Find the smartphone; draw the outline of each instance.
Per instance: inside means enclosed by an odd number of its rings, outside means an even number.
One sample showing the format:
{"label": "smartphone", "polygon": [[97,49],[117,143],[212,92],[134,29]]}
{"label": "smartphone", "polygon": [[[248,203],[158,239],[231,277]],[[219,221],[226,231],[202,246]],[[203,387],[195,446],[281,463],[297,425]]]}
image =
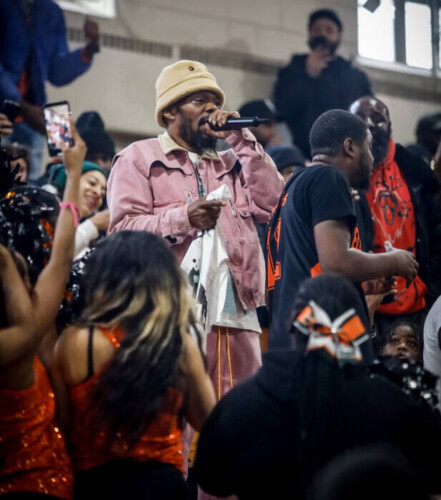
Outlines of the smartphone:
{"label": "smartphone", "polygon": [[73,138],[70,123],[70,104],[66,101],[61,101],[59,102],[51,103],[47,104],[43,107],[46,126],[46,132],[49,155],[52,157],[62,156],[62,151],[60,148],[60,143],[66,143],[72,146],[73,144]]}
{"label": "smartphone", "polygon": [[4,100],[0,109],[0,113],[6,115],[10,122],[13,123],[20,112],[20,105],[18,102],[6,99],[7,100]]}

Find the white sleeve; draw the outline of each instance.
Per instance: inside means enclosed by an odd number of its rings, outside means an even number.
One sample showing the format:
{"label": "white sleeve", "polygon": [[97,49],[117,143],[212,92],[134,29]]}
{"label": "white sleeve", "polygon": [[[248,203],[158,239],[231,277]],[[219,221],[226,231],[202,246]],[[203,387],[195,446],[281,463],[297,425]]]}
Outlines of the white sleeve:
{"label": "white sleeve", "polygon": [[[438,333],[441,328],[441,296],[431,308],[424,324],[424,341],[423,360],[424,368],[441,378],[441,349],[439,344]],[[441,409],[441,379],[438,379],[437,384],[437,389],[439,401],[438,407]]]}
{"label": "white sleeve", "polygon": [[87,219],[78,226],[76,230],[75,237],[75,246],[74,255],[75,257],[81,252],[89,246],[90,242],[99,237],[99,231],[91,220]]}

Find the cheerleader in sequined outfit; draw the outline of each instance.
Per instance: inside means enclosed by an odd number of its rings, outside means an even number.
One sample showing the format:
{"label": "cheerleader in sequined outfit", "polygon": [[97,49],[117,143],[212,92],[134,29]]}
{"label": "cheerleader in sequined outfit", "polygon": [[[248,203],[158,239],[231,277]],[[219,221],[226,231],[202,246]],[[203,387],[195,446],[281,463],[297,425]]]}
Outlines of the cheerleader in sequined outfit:
{"label": "cheerleader in sequined outfit", "polygon": [[215,403],[214,390],[205,369],[192,309],[192,299],[188,292],[188,285],[173,255],[160,238],[150,233],[125,231],[113,234],[98,244],[86,264],[83,286],[85,308],[78,326],[71,326],[64,331],[57,343],[54,358],[53,375],[61,423],[69,436],[75,474],[74,498],[139,499],[183,500],[187,498],[186,488],[182,473],[184,467],[181,442],[182,416],[198,431]]}
{"label": "cheerleader in sequined outfit", "polygon": [[[0,275],[2,295],[0,302],[0,494],[3,498],[49,498],[72,499],[73,479],[71,465],[62,434],[54,423],[55,413],[55,398],[47,372],[41,361],[42,345],[46,343],[46,335],[53,327],[70,270],[73,254],[80,174],[86,148],[78,134],[74,131],[75,147],[64,147],[64,159],[68,172],[68,183],[63,202],[59,205],[55,197],[38,188],[27,186],[12,188],[0,199],[1,239],[9,248],[0,247]],[[53,239],[53,228],[59,212]]]}

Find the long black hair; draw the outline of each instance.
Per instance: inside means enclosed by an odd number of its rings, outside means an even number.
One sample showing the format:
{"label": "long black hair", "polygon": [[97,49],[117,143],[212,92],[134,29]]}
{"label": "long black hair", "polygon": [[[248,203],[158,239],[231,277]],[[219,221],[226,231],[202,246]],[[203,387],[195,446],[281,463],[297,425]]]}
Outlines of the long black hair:
{"label": "long black hair", "polygon": [[118,432],[123,432],[130,445],[134,445],[160,409],[170,388],[180,388],[180,362],[183,346],[183,338],[194,326],[192,299],[188,292],[188,286],[174,256],[161,239],[149,233],[124,231],[113,234],[99,243],[87,263],[83,282],[85,309],[82,314],[82,323],[104,327],[119,326],[125,335],[120,347],[98,379],[91,400],[94,425],[106,428],[108,446],[113,442]]}
{"label": "long black hair", "polygon": [[[298,450],[299,477],[303,483],[303,488],[306,489],[317,468],[323,465],[323,460],[329,450],[338,450],[341,446],[340,440],[343,430],[343,424],[341,420],[343,402],[348,379],[368,372],[365,363],[349,363],[341,364],[339,360],[329,355],[325,349],[319,349],[308,352],[305,350],[307,338],[293,326],[292,331],[295,338],[300,339],[295,348],[302,350],[304,354],[294,368],[294,377],[298,380],[297,391],[299,418],[299,434],[301,441]],[[292,318],[295,319],[312,300],[325,311],[332,321],[353,307],[361,320],[364,316],[364,308],[355,286],[340,275],[333,273],[325,273],[315,278],[306,280],[301,286],[294,301]]]}

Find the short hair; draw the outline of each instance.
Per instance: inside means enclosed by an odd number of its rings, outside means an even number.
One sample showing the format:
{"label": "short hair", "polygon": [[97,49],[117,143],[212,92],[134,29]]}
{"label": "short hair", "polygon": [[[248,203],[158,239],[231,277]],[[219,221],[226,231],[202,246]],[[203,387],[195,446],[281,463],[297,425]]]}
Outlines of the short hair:
{"label": "short hair", "polygon": [[261,118],[267,118],[271,120],[276,120],[276,109],[272,101],[268,99],[258,100],[249,101],[245,103],[240,107],[238,111],[241,116],[257,116]]}
{"label": "short hair", "polygon": [[[309,278],[302,282],[293,302],[291,317],[291,324],[304,308],[312,300],[322,308],[328,315],[332,321],[349,309],[353,307],[368,331],[369,323],[365,310],[356,286],[340,274],[332,272],[326,272],[314,278]],[[296,328],[292,325],[291,332],[296,333]]]}
{"label": "short hair", "polygon": [[325,8],[326,9],[320,9],[315,11],[310,14],[308,24],[308,30],[310,30],[313,24],[319,19],[325,18],[330,20],[336,24],[341,33],[343,29],[343,25],[339,16],[334,10]]}
{"label": "short hair", "polygon": [[351,138],[357,145],[361,145],[367,137],[368,126],[364,120],[357,116],[346,111],[334,109],[326,112],[319,116],[312,126],[309,137],[312,157],[318,154],[323,154],[333,156],[337,154],[347,138]]}

